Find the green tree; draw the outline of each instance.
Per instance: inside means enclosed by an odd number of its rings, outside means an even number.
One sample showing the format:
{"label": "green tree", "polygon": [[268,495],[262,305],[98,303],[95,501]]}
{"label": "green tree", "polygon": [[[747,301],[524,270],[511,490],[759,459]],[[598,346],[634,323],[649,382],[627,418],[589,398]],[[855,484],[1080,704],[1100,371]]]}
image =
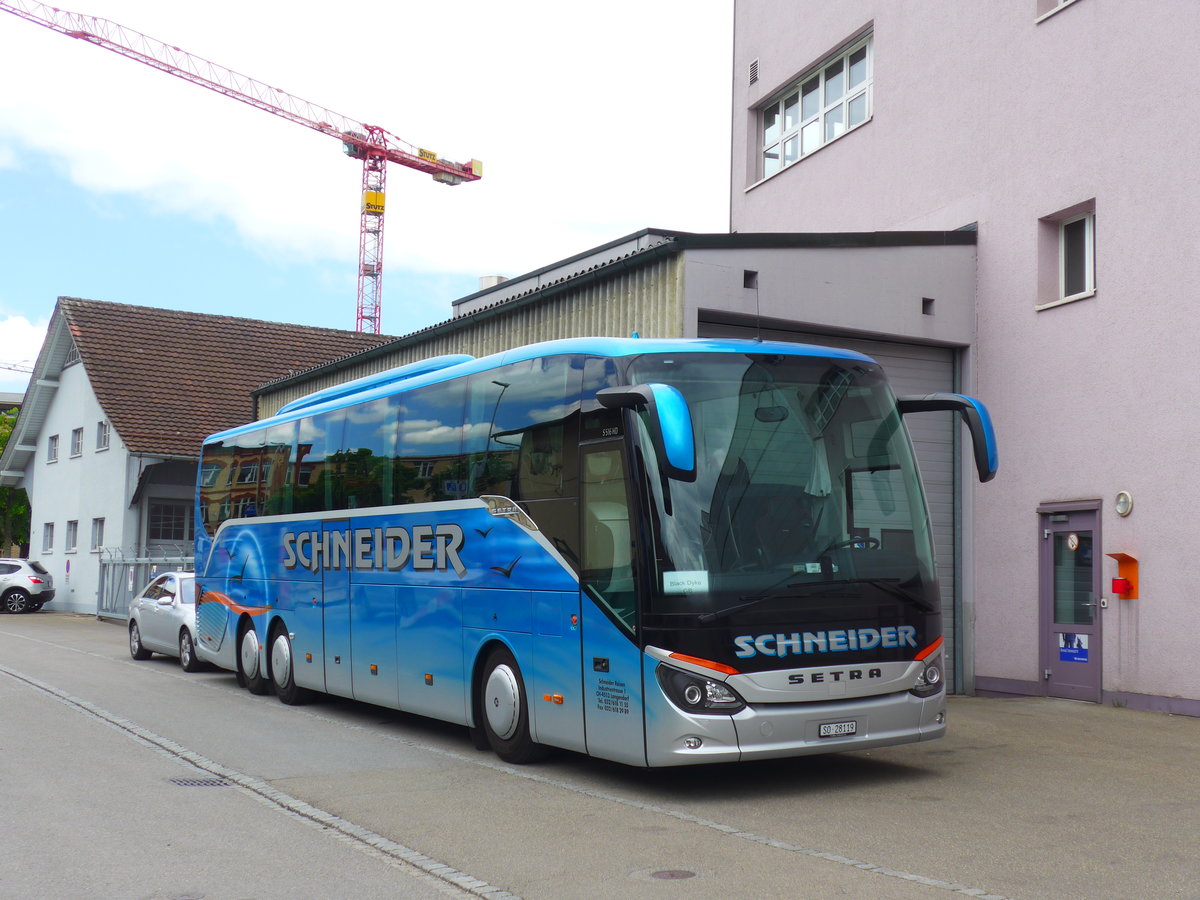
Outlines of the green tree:
{"label": "green tree", "polygon": [[[28,498],[24,489],[7,486],[0,486],[0,554],[7,554],[15,544],[27,549],[30,539],[30,508]],[[14,408],[0,413],[0,454],[2,454],[10,436],[18,415],[18,410]]]}

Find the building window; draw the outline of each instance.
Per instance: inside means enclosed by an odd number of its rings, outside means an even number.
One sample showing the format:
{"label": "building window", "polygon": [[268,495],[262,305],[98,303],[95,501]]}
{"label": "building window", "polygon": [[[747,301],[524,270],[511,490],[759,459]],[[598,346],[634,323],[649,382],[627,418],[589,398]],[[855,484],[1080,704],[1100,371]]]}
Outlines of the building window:
{"label": "building window", "polygon": [[72,430],[71,437],[71,456],[76,457],[82,455],[83,441],[83,428],[77,428]]}
{"label": "building window", "polygon": [[47,463],[54,463],[58,461],[59,435],[52,435],[48,437],[47,450]]}
{"label": "building window", "polygon": [[1096,263],[1095,259],[1096,239],[1096,217],[1094,200],[1089,200],[1044,218],[1039,222],[1039,265],[1037,309],[1043,309],[1092,297],[1096,292]]}
{"label": "building window", "polygon": [[1090,212],[1063,222],[1060,227],[1059,249],[1060,253],[1060,295],[1063,300],[1078,299],[1095,293],[1094,263],[1094,213]]}
{"label": "building window", "polygon": [[91,551],[96,552],[102,549],[104,545],[104,528],[105,518],[95,518],[92,520],[91,541]]}
{"label": "building window", "polygon": [[42,553],[50,553],[53,551],[54,539],[54,523],[45,523],[43,527],[43,532]]}
{"label": "building window", "polygon": [[794,163],[867,121],[871,115],[871,91],[873,72],[871,38],[869,34],[824,62],[779,94],[760,111],[760,131],[762,150],[762,178],[767,177]]}
{"label": "building window", "polygon": [[147,540],[153,541],[189,543],[193,540],[192,517],[192,504],[188,502],[150,501],[147,531]]}
{"label": "building window", "polygon": [[109,448],[110,442],[110,425],[105,421],[101,421],[97,423],[96,436],[96,450],[105,450]]}
{"label": "building window", "polygon": [[1053,15],[1068,6],[1074,4],[1078,0],[1035,0],[1035,21],[1039,22]]}
{"label": "building window", "polygon": [[78,538],[78,520],[69,520],[66,525],[64,552],[72,553],[76,551]]}

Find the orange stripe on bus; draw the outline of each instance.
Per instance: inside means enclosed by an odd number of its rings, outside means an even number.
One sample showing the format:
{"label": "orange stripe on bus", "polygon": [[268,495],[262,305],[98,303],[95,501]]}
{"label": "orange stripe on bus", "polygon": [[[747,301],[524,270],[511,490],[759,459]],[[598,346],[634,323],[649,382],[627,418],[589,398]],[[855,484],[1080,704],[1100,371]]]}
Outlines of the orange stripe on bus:
{"label": "orange stripe on bus", "polygon": [[227,607],[231,610],[238,613],[243,613],[253,616],[259,615],[269,611],[270,607],[247,607],[237,603],[227,596],[219,592],[209,590],[202,593],[200,598],[200,602],[216,602]]}
{"label": "orange stripe on bus", "polygon": [[915,658],[916,662],[923,660],[941,648],[944,641],[944,637],[939,637],[936,641],[931,644],[921,651]]}
{"label": "orange stripe on bus", "polygon": [[701,658],[686,655],[678,653],[671,653],[670,658],[693,664],[729,675],[735,675],[740,674],[738,670],[730,666],[717,662]]}

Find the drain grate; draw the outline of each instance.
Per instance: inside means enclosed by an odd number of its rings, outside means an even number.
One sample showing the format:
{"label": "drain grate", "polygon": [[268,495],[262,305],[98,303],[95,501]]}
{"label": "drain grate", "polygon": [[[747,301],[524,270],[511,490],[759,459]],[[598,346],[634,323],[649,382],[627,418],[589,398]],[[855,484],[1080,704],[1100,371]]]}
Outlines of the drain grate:
{"label": "drain grate", "polygon": [[222,778],[215,777],[211,778],[175,778],[167,779],[168,783],[178,786],[187,787],[222,787],[229,786],[229,782]]}

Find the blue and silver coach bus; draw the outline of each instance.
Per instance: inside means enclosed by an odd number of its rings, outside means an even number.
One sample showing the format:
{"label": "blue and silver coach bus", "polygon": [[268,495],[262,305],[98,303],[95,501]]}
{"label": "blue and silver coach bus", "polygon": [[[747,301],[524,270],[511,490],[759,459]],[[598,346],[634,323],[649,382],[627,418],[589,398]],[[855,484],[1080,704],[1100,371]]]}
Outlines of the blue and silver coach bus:
{"label": "blue and silver coach bus", "polygon": [[214,435],[203,445],[196,504],[197,652],[259,694],[274,691],[285,704],[321,691],[465,725],[477,746],[519,764],[555,746],[641,767],[746,760],[883,746],[940,737],[945,730],[942,624],[927,509],[903,413],[956,410],[969,426],[980,478],[992,478],[998,457],[985,407],[957,393],[895,399],[879,365],[858,353],[796,344],[725,340],[651,340],[590,338],[536,344],[484,358],[438,357],[309,395],[285,406],[272,418]]}

